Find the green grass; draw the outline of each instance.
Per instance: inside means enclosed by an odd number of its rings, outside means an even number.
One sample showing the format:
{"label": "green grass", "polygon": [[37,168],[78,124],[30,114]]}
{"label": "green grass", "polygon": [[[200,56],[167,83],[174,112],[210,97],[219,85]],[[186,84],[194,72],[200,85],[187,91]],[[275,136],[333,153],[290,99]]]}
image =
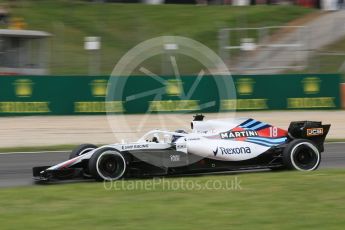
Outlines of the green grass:
{"label": "green grass", "polygon": [[[0,217],[1,229],[150,229],[294,229],[342,229],[345,225],[345,189],[344,170],[321,170],[308,173],[295,172],[267,173],[254,173],[183,178],[174,178],[166,179],[164,186],[156,181],[155,189],[148,190],[140,189],[133,190],[127,189],[119,189],[122,182],[116,182],[117,189],[105,190],[102,183],[87,183],[0,189]],[[224,185],[236,179],[240,182],[240,189],[234,190],[200,190],[168,189],[168,182],[176,185],[196,183],[202,186],[209,181]],[[124,181],[124,187],[129,186],[137,181]]]}
{"label": "green grass", "polygon": [[[319,51],[324,53],[324,55],[321,55],[317,53],[312,56],[310,60],[311,65],[318,69],[318,72],[325,73],[327,73],[338,72],[340,68],[345,62],[345,38],[344,38],[327,46],[324,47]],[[343,53],[343,55],[335,55],[333,54],[338,54],[336,53]]]}
{"label": "green grass", "polygon": [[[203,43],[215,51],[218,51],[218,29],[226,27],[248,27],[278,25],[282,25],[292,20],[314,11],[315,10],[293,6],[259,6],[243,7],[221,6],[173,5],[112,4],[96,4],[88,2],[57,0],[30,0],[26,1],[18,1],[11,10],[12,15],[16,17],[22,17],[28,25],[28,29],[48,31],[53,34],[51,41],[51,74],[88,74],[88,54],[83,48],[83,41],[85,36],[98,36],[102,37],[101,62],[101,74],[109,74],[120,57],[137,44],[150,38],[165,35],[176,35],[189,37]],[[161,61],[154,60],[157,71],[161,66]]]}
{"label": "green grass", "polygon": [[329,142],[327,143],[336,142],[345,142],[345,138],[328,138],[330,139],[326,139],[326,143]]}
{"label": "green grass", "polygon": [[[309,65],[308,69],[303,70],[302,72],[321,73],[334,73],[341,72],[340,70],[341,66],[345,63],[345,37],[327,46],[323,47],[318,51],[312,53],[308,61]],[[342,75],[342,81],[345,82],[345,69],[343,69]],[[289,73],[301,73],[301,71],[286,71]],[[335,55],[339,53],[341,55]]]}

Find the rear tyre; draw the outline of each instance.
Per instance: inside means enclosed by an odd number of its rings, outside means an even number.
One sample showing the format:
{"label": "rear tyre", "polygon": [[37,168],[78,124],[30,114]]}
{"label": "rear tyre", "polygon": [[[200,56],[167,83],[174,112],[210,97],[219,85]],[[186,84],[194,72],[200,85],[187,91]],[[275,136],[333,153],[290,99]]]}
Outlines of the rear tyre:
{"label": "rear tyre", "polygon": [[297,170],[302,171],[312,171],[317,169],[321,161],[321,155],[317,147],[311,141],[302,139],[297,139],[290,142],[283,152],[283,161],[286,168],[289,169]]}
{"label": "rear tyre", "polygon": [[74,157],[80,156],[88,152],[97,148],[98,147],[92,144],[82,144],[73,149],[69,156],[69,159],[76,158]]}
{"label": "rear tyre", "polygon": [[123,178],[126,172],[127,168],[127,163],[126,158],[124,154],[111,147],[106,147],[108,148],[103,148],[96,151],[92,156],[89,161],[89,170],[92,177],[99,181],[112,181],[117,180]]}

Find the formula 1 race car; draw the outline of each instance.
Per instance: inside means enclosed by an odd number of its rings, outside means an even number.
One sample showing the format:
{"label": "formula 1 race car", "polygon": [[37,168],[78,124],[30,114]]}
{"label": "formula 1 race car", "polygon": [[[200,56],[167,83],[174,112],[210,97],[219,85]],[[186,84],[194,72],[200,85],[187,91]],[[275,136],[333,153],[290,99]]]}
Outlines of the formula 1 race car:
{"label": "formula 1 race car", "polygon": [[107,145],[99,147],[91,144],[83,144],[74,149],[70,154],[70,159],[54,166],[34,167],[33,172],[34,179],[38,181],[50,181],[77,178],[88,178],[98,180],[117,180],[123,178],[138,178],[160,176],[218,172],[253,169],[291,169],[303,171],[309,171],[317,169],[321,160],[321,154],[324,150],[324,141],[331,125],[324,125],[320,122],[310,121],[301,121],[291,122],[287,131],[253,119],[243,118],[211,120],[204,121],[204,115],[196,115],[191,123],[192,132],[188,133],[182,130],[178,130],[174,132],[156,130],[150,131],[134,143],[120,143]]}

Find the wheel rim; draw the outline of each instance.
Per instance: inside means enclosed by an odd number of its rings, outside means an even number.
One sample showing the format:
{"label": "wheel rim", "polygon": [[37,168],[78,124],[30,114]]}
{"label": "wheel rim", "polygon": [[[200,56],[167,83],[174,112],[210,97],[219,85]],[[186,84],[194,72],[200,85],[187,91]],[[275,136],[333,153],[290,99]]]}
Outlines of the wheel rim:
{"label": "wheel rim", "polygon": [[97,171],[99,175],[99,176],[105,180],[116,180],[120,178],[121,178],[125,171],[126,167],[125,160],[121,154],[117,152],[108,151],[103,153],[99,156],[99,157],[97,161]]}
{"label": "wheel rim", "polygon": [[315,146],[311,144],[306,142],[307,143],[301,143],[295,146],[292,151],[291,158],[292,163],[296,169],[303,171],[310,171],[315,169],[318,165],[320,160],[320,156],[319,152]]}

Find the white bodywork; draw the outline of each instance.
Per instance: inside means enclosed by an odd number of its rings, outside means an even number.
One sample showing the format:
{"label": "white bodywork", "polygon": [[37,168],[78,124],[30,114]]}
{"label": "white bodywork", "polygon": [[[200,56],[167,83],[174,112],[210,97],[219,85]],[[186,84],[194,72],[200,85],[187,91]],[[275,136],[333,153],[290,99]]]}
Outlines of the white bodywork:
{"label": "white bodywork", "polygon": [[[147,133],[141,138],[138,141],[130,143],[118,143],[102,146],[85,154],[51,167],[47,170],[54,170],[65,166],[69,167],[91,157],[96,150],[107,147],[112,147],[120,152],[124,151],[143,150],[166,149],[170,147],[176,147],[176,150],[188,154],[192,154],[206,158],[225,161],[240,161],[254,158],[271,148],[265,146],[244,141],[227,140],[216,138],[220,132],[224,132],[230,130],[245,121],[248,118],[239,118],[237,119],[232,119],[200,121],[192,121],[193,128],[191,133],[180,133],[157,130],[153,130]],[[173,136],[181,136],[177,141],[173,142],[172,141]],[[158,142],[149,141],[151,137],[156,137]]]}

